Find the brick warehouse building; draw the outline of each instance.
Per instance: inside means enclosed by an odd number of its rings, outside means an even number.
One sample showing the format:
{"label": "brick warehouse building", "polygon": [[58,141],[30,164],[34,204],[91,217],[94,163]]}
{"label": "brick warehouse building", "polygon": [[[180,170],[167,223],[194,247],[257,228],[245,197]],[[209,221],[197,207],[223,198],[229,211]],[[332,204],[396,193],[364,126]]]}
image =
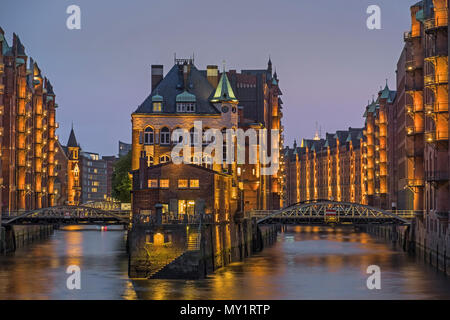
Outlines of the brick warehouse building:
{"label": "brick warehouse building", "polygon": [[58,159],[68,161],[60,168],[64,170],[67,178],[58,180],[62,183],[63,192],[65,190],[65,204],[74,205],[84,204],[88,202],[112,201],[112,177],[114,164],[117,158],[114,156],[105,156],[101,158],[98,153],[83,151],[78,142],[73,127],[72,127],[66,147],[61,145],[62,154],[58,154]]}
{"label": "brick warehouse building", "polygon": [[0,179],[1,183],[1,198],[0,202],[2,212],[40,208],[55,205],[55,180],[57,173],[55,169],[55,154],[57,139],[55,132],[58,125],[55,120],[55,114],[57,106],[52,86],[49,80],[43,77],[37,63],[26,55],[25,50],[18,36],[14,34],[11,47],[4,36],[4,32],[0,27],[0,125],[1,163]]}
{"label": "brick warehouse building", "polygon": [[[411,7],[411,31],[405,32],[404,37],[405,44],[397,64],[396,77],[396,91],[390,90],[387,84],[366,107],[364,115],[365,122],[362,134],[358,132],[359,146],[355,143],[353,155],[339,149],[340,162],[332,157],[320,165],[321,154],[325,144],[324,140],[341,145],[343,141],[337,132],[330,141],[328,136],[323,140],[304,140],[301,147],[287,148],[285,168],[288,204],[306,200],[324,198],[345,199],[386,209],[414,210],[419,218],[416,222],[417,246],[419,250],[427,248],[434,252],[441,252],[450,241],[450,235],[448,226],[450,206],[449,174],[450,170],[448,88],[448,0],[422,0]],[[350,169],[350,189],[344,189],[348,178],[345,171],[339,174],[338,163],[341,168]],[[358,162],[360,170],[354,171],[356,179],[361,178],[361,184],[352,184],[352,168],[357,168]],[[320,183],[325,184],[329,189],[328,196],[320,189]],[[337,150],[329,149],[330,154],[337,154]],[[353,187],[355,191],[355,198],[351,193]],[[326,178],[331,184],[326,185]]]}
{"label": "brick warehouse building", "polygon": [[[208,128],[221,130],[243,128],[262,128],[282,130],[281,121],[281,101],[277,75],[272,73],[272,64],[270,59],[266,70],[244,70],[239,73],[233,70],[220,73],[217,66],[208,66],[206,70],[200,70],[195,67],[193,59],[175,59],[175,64],[164,78],[162,65],[152,65],[152,92],[132,115],[132,171],[140,170],[140,158],[143,153],[147,158],[147,166],[151,167],[171,161],[171,150],[174,145],[170,139],[172,131],[178,128],[185,129],[191,133],[191,140],[199,139],[193,133],[194,121],[201,120],[204,130]],[[267,176],[260,174],[261,163],[238,165],[235,160],[230,164],[222,164],[212,163],[212,159],[206,159],[193,155],[191,162],[211,170],[217,175],[224,174],[231,179],[231,189],[227,193],[229,197],[228,214],[232,215],[236,210],[275,209],[281,206],[281,179],[279,175]],[[133,207],[143,210],[155,210],[150,207],[144,209],[133,188]],[[134,181],[133,185],[146,186],[148,181]],[[282,138],[278,141],[272,142],[280,149],[282,145]],[[177,206],[169,207],[169,211],[175,212]],[[134,179],[141,179],[135,172]],[[209,176],[210,172],[199,171]],[[212,189],[209,196],[214,197]],[[230,203],[237,203],[238,208]],[[204,146],[209,141],[203,141]],[[274,159],[279,163],[281,159]]]}

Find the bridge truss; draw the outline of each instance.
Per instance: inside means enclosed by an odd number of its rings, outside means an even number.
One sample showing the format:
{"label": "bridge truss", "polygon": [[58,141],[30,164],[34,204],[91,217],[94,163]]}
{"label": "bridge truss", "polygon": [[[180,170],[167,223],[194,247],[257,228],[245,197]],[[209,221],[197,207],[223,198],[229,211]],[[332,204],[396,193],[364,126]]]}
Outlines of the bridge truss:
{"label": "bridge truss", "polygon": [[395,224],[408,225],[414,217],[414,213],[412,211],[396,213],[365,205],[355,203],[341,202],[326,200],[317,200],[313,201],[302,202],[270,213],[254,214],[257,218],[257,224],[269,224],[278,223],[285,224],[324,225],[328,224],[351,225],[380,224]]}
{"label": "bridge truss", "polygon": [[9,216],[2,216],[2,225],[41,225],[46,224],[75,225],[127,225],[130,223],[131,215],[130,211],[110,210],[106,210],[89,206],[69,206],[65,205],[33,210],[18,215],[13,217]]}

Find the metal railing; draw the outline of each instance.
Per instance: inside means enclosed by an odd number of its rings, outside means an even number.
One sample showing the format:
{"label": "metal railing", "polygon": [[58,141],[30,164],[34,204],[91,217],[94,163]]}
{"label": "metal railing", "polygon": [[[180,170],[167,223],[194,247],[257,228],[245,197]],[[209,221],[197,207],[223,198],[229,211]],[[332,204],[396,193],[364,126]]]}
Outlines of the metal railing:
{"label": "metal railing", "polygon": [[214,220],[213,215],[209,214],[195,215],[183,214],[165,213],[161,215],[161,219],[159,222],[156,215],[152,214],[133,214],[132,222],[135,224],[146,224],[151,225],[162,224],[166,225],[167,224],[200,224],[201,222],[206,223],[212,223]]}
{"label": "metal railing", "polygon": [[427,75],[424,78],[424,85],[426,86],[431,85],[435,85],[448,83],[448,74],[446,73],[437,73],[439,74]]}
{"label": "metal railing", "polygon": [[[447,27],[448,25],[448,17],[445,15],[447,15],[446,10],[442,10],[441,10],[442,15],[429,19],[425,20],[424,23],[424,27],[425,31],[430,31],[437,28],[443,27]],[[436,11],[435,14],[439,12],[440,11]]]}
{"label": "metal railing", "polygon": [[424,179],[407,179],[407,183],[408,187],[423,187],[425,184]]}
{"label": "metal railing", "polygon": [[425,141],[429,143],[431,143],[439,141],[445,141],[449,139],[448,131],[438,131],[432,130],[434,131],[429,131],[425,133]]}

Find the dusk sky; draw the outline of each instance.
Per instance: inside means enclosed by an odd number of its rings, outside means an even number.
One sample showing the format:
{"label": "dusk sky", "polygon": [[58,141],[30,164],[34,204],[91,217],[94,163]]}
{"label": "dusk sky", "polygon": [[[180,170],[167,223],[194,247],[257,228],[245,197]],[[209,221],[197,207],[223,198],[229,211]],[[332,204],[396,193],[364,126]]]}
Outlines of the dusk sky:
{"label": "dusk sky", "polygon": [[[266,69],[269,54],[279,76],[283,102],[286,143],[313,137],[317,121],[322,129],[322,134],[351,127],[362,127],[364,123],[362,116],[367,102],[388,79],[390,88],[395,89],[395,69],[403,44],[403,32],[409,29],[410,21],[409,7],[418,0],[225,0],[133,0],[129,1],[55,0],[2,0],[0,23],[11,46],[13,32],[17,33],[25,46],[27,54],[35,59],[43,72],[52,82],[59,106],[57,117],[60,127],[57,132],[63,145],[67,142],[72,121],[82,150],[108,155],[117,154],[119,140],[131,142],[131,114],[150,93],[150,64],[164,64],[165,74],[172,66],[175,52],[179,58],[195,55],[195,64],[200,70],[211,64],[221,65],[225,59],[227,69]],[[369,5],[379,5],[381,9],[382,30],[368,30],[366,26],[366,10]],[[66,8],[73,3],[81,7],[81,30],[69,30],[66,26]]]}

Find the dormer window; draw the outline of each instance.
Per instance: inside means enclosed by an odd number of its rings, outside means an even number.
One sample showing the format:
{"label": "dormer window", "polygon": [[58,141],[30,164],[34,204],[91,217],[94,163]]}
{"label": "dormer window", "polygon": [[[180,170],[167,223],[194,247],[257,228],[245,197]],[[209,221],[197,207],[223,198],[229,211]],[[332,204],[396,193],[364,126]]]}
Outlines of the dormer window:
{"label": "dormer window", "polygon": [[184,91],[184,92],[176,96],[176,100],[177,112],[180,113],[192,113],[196,111],[196,96],[186,91]]}
{"label": "dormer window", "polygon": [[158,112],[162,112],[163,102],[163,97],[158,94],[157,94],[152,97],[152,111],[158,113]]}
{"label": "dormer window", "polygon": [[162,112],[162,103],[160,102],[153,102],[153,112]]}
{"label": "dormer window", "polygon": [[183,103],[179,102],[178,104],[177,102],[177,112],[182,113],[191,112],[195,112],[195,103]]}

